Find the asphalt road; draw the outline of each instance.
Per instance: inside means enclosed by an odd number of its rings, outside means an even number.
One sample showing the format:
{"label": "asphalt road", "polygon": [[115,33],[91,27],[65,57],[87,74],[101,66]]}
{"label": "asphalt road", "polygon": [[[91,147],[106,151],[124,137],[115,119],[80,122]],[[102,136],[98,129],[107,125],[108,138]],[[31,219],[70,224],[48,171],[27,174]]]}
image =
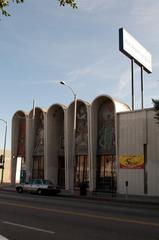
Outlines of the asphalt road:
{"label": "asphalt road", "polygon": [[22,194],[7,192],[0,192],[0,235],[1,235],[10,240],[52,240],[102,240],[159,240],[159,207],[151,205],[144,206],[132,204],[125,204],[119,203],[114,204],[104,201],[98,201],[70,198],[38,196],[30,194]]}

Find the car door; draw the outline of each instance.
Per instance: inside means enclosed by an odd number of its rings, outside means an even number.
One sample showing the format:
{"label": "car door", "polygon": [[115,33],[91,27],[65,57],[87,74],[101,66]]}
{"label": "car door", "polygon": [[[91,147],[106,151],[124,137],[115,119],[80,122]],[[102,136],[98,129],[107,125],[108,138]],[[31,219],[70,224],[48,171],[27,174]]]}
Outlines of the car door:
{"label": "car door", "polygon": [[32,190],[33,180],[29,180],[29,182],[24,185],[24,191],[28,191],[27,192]]}
{"label": "car door", "polygon": [[32,191],[36,192],[39,188],[41,188],[42,181],[40,180],[42,179],[34,179],[32,186]]}

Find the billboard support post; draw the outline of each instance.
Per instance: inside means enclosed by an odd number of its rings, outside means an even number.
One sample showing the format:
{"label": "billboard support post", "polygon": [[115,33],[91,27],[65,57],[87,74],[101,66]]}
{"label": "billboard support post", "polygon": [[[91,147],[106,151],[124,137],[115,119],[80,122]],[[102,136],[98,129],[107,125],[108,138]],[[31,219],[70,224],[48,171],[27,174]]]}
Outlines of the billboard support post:
{"label": "billboard support post", "polygon": [[144,109],[143,96],[143,66],[141,66],[141,109],[143,110]]}
{"label": "billboard support post", "polygon": [[132,87],[132,110],[134,110],[134,60],[132,57],[131,62],[131,73]]}

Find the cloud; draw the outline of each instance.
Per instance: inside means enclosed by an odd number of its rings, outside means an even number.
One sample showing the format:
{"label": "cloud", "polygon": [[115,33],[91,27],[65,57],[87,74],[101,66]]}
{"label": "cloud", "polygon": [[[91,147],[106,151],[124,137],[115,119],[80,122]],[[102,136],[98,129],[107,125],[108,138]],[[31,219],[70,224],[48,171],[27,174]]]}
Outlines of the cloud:
{"label": "cloud", "polygon": [[90,0],[92,1],[88,0],[79,0],[78,2],[78,6],[79,10],[82,10],[88,12],[96,12],[97,14],[97,11],[102,10],[107,10],[109,9],[114,5],[115,1],[113,0]]}
{"label": "cloud", "polygon": [[22,85],[39,85],[52,84],[56,84],[60,82],[61,81],[63,80],[55,80],[57,81],[53,80],[48,80],[46,81],[26,81],[28,82],[24,81],[26,82],[21,82]]}
{"label": "cloud", "polygon": [[119,84],[116,91],[115,92],[115,93],[117,97],[122,99],[123,98],[124,98],[129,95],[130,91],[130,70],[126,70],[126,71],[122,73],[121,78],[120,76]]}
{"label": "cloud", "polygon": [[135,0],[133,5],[133,9],[131,11],[131,16],[132,14],[135,18],[138,24],[140,24],[146,26],[147,31],[149,29],[148,26],[152,27],[151,28],[155,26],[155,27],[158,26],[158,22],[159,18],[158,16],[159,2],[157,1],[142,0],[142,1]]}
{"label": "cloud", "polygon": [[67,75],[71,82],[81,79],[86,78],[84,79],[90,80],[88,79],[92,80],[92,78],[96,78],[98,81],[106,78],[112,78],[112,74],[111,73],[109,77],[109,74],[107,70],[107,77],[106,74],[106,70],[108,67],[107,68],[108,61],[107,57],[104,56],[103,58],[99,59],[96,61],[84,67],[78,68],[80,69],[75,69],[69,72],[68,73]]}

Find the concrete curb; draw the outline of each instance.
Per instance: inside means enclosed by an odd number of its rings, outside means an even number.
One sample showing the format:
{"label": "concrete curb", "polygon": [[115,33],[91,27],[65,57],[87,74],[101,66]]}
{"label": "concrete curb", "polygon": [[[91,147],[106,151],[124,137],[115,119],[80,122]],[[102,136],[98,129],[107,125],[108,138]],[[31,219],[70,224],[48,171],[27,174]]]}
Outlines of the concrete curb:
{"label": "concrete curb", "polygon": [[69,195],[71,196],[60,194],[62,195],[58,195],[61,197],[74,198],[78,199],[82,199],[96,201],[100,201],[114,203],[132,204],[148,205],[159,206],[159,201],[149,200],[132,199],[116,198],[103,197],[91,196],[93,197],[87,196],[81,196]]}
{"label": "concrete curb", "polygon": [[1,188],[0,186],[0,191],[5,191],[12,192],[16,192],[16,189],[14,188],[7,187],[3,187]]}
{"label": "concrete curb", "polygon": [[59,196],[62,197],[72,198],[89,200],[98,201],[103,201],[113,203],[133,204],[148,205],[152,205],[159,206],[159,197],[142,196],[126,195],[128,196],[119,194],[114,195],[105,193],[106,194],[99,194],[93,193],[95,194],[90,194],[88,193],[87,195],[83,196],[80,195],[78,191],[78,194],[69,194],[68,192],[66,193],[60,193]]}

